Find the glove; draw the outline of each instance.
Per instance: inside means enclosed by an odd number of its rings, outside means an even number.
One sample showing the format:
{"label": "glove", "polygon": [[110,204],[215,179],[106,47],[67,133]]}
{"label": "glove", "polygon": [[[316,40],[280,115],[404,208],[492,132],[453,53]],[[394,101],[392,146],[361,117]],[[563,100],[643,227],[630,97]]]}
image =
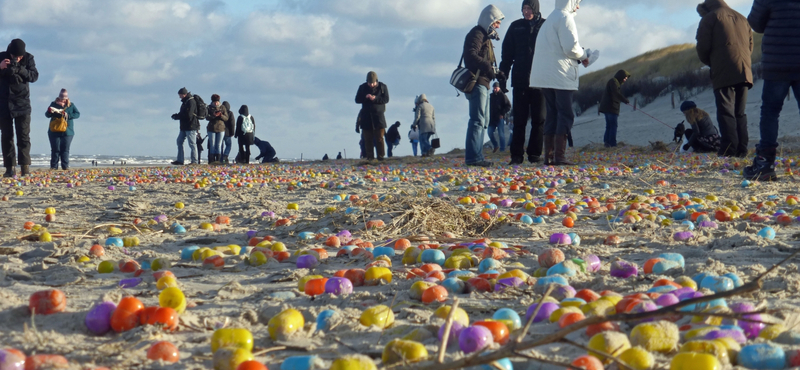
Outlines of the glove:
{"label": "glove", "polygon": [[357,124],[355,130],[356,133],[360,133],[360,128]]}
{"label": "glove", "polygon": [[507,81],[508,80],[504,79],[500,81],[499,80],[500,85],[500,89],[505,93],[508,93],[509,91],[507,88]]}
{"label": "glove", "polygon": [[178,114],[174,114],[170,117],[174,120],[179,120],[179,116]]}
{"label": "glove", "polygon": [[690,146],[689,144],[685,144],[684,146],[683,144],[683,150],[685,151],[689,150]]}

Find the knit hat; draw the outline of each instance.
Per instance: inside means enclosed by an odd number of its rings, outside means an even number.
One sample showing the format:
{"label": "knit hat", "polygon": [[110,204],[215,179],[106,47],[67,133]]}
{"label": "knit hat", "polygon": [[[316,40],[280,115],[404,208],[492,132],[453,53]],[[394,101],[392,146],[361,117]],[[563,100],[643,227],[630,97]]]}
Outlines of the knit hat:
{"label": "knit hat", "polygon": [[500,83],[496,81],[493,83],[493,87],[500,87]]}
{"label": "knit hat", "polygon": [[179,95],[185,95],[189,93],[189,91],[184,87],[182,87],[178,92]]}
{"label": "knit hat", "polygon": [[64,99],[68,99],[68,91],[66,89],[62,88],[59,94],[59,98]]}
{"label": "knit hat", "polygon": [[220,96],[217,94],[213,94],[211,97],[211,101],[213,102],[217,102],[220,101]]}
{"label": "knit hat", "polygon": [[23,40],[19,39],[13,39],[9,44],[6,51],[10,54],[14,56],[24,56],[26,52],[26,45]]}
{"label": "knit hat", "polygon": [[540,13],[540,5],[539,0],[523,0],[522,5],[523,9],[525,5],[527,5],[531,7],[533,11],[533,14],[537,14]]}
{"label": "knit hat", "polygon": [[239,110],[238,113],[242,115],[247,116],[249,115],[249,109],[247,105],[242,105]]}
{"label": "knit hat", "polygon": [[693,108],[695,108],[698,106],[692,101],[685,101],[681,104],[680,109],[683,113],[684,112]]}
{"label": "knit hat", "polygon": [[367,77],[366,79],[367,83],[373,83],[378,82],[378,77],[376,72],[372,71],[370,71],[369,73],[368,71]]}

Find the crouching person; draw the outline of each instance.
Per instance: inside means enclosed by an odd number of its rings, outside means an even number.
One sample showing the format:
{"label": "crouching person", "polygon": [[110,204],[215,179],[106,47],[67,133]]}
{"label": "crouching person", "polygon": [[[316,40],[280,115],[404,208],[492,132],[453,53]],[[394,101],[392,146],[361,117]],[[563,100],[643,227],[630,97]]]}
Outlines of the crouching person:
{"label": "crouching person", "polygon": [[691,101],[686,101],[681,104],[680,110],[684,113],[687,122],[691,125],[691,129],[687,129],[685,134],[689,142],[683,146],[684,151],[692,148],[695,153],[716,153],[720,148],[721,142],[721,138],[717,129],[713,123],[709,114],[703,110],[697,107],[695,103]]}
{"label": "crouching person", "polygon": [[254,140],[254,145],[259,149],[260,153],[255,159],[257,160],[261,159],[261,163],[270,163],[279,162],[279,160],[276,156],[276,152],[269,142],[260,139],[256,137]]}

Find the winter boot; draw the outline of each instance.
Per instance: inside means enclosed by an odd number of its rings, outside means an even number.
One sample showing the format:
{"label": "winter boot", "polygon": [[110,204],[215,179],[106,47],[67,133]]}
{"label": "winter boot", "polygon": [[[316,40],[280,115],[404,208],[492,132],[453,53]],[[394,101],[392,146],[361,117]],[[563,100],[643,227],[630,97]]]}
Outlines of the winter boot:
{"label": "winter boot", "polygon": [[16,176],[15,167],[13,166],[9,167],[6,167],[6,171],[3,176],[4,177],[8,178]]}
{"label": "winter boot", "polygon": [[222,163],[226,165],[230,164],[229,161],[229,160],[228,156],[222,156]]}
{"label": "winter boot", "polygon": [[554,142],[555,138],[554,135],[544,135],[544,160],[543,165],[550,165],[554,164]]}
{"label": "winter boot", "polygon": [[528,161],[533,164],[533,163],[537,163],[541,161],[541,160],[540,156],[533,155],[529,155],[528,157]]}
{"label": "winter boot", "polygon": [[508,165],[520,165],[524,163],[524,159],[519,157],[511,157],[511,159]]}
{"label": "winter boot", "polygon": [[30,174],[30,172],[29,165],[21,165],[21,176],[29,176]]}
{"label": "winter boot", "polygon": [[568,140],[567,135],[555,135],[554,155],[554,159],[555,165],[565,165],[569,166],[574,164],[569,162],[566,159],[566,154],[567,142]]}
{"label": "winter boot", "polygon": [[777,180],[777,175],[775,171],[775,166],[776,148],[762,148],[758,147],[756,151],[756,155],[751,166],[746,166],[742,172],[743,177],[749,180],[768,181],[773,181]]}

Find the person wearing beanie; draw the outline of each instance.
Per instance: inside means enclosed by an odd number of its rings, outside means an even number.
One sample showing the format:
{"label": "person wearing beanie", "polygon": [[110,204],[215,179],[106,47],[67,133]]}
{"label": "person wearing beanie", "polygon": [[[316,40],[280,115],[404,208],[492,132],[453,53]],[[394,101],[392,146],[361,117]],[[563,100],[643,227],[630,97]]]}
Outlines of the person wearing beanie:
{"label": "person wearing beanie", "polygon": [[[493,146],[493,153],[499,151],[504,152],[506,148],[506,144],[505,115],[510,111],[512,107],[508,98],[501,88],[501,85],[498,81],[493,84],[493,89],[490,95],[490,116],[488,132],[489,138]],[[497,132],[498,140],[494,136],[495,132]]]}
{"label": "person wearing beanie", "polygon": [[51,125],[48,130],[48,136],[51,147],[51,159],[50,166],[51,170],[57,170],[60,161],[62,170],[67,170],[69,167],[69,153],[71,144],[74,134],[74,119],[80,118],[80,112],[75,105],[70,100],[66,89],[62,89],[57,98],[53,101],[45,112],[45,116],[51,119],[63,117],[67,122],[66,131],[54,131],[54,127]]}
{"label": "person wearing beanie", "polygon": [[398,120],[387,131],[384,137],[387,148],[387,154],[389,158],[393,157],[393,150],[400,142],[401,137],[399,132],[399,128],[401,124]]}
{"label": "person wearing beanie", "polygon": [[478,77],[473,90],[464,94],[469,102],[469,118],[466,137],[464,164],[467,166],[491,167],[492,163],[484,159],[483,150],[485,131],[489,124],[490,108],[489,90],[491,81],[495,79],[501,81],[505,79],[504,73],[496,70],[496,62],[492,40],[499,40],[498,30],[504,18],[503,14],[495,5],[489,5],[482,10],[478,20],[478,24],[469,31],[465,38],[463,49],[464,67]]}
{"label": "person wearing beanie", "polygon": [[214,93],[211,97],[211,102],[208,106],[208,114],[206,118],[209,122],[207,125],[209,160],[208,158],[209,164],[221,164],[222,158],[222,154],[221,147],[223,135],[226,129],[226,122],[229,117],[229,112],[224,105],[222,105],[220,96]]}
{"label": "person wearing beanie", "polygon": [[[545,99],[541,89],[530,87],[530,76],[536,45],[536,40],[540,29],[545,20],[541,14],[539,0],[523,0],[522,5],[522,18],[511,23],[505,36],[502,46],[500,69],[507,77],[510,73],[512,90],[513,106],[513,128],[510,146],[511,158],[510,164],[522,164],[526,153],[530,163],[535,163],[541,160],[543,140],[543,129],[546,116],[546,108]],[[529,118],[531,123],[531,128],[526,147],[526,129]],[[505,81],[501,81],[501,88],[504,92],[508,92]]]}
{"label": "person wearing beanie", "polygon": [[[22,39],[14,39],[9,44],[5,52],[0,52],[0,127],[3,158],[3,163],[6,169],[3,177],[12,177],[16,175],[15,167],[18,162],[21,167],[22,176],[30,175],[30,131],[31,109],[29,84],[37,81],[39,76],[34,60],[34,56],[26,51],[26,45]],[[15,149],[14,136],[17,140],[16,145],[18,153]]]}
{"label": "person wearing beanie", "polygon": [[725,0],[706,0],[697,6],[697,12],[701,17],[696,36],[697,43],[696,48],[700,61],[710,67],[710,73],[717,109],[717,120],[721,134],[721,145],[718,156],[744,157],[748,154],[748,139],[746,107],[748,91],[753,85],[753,77],[751,69],[751,55],[753,48],[753,34],[746,18],[726,4]]}
{"label": "person wearing beanie", "polygon": [[250,146],[254,144],[255,132],[255,119],[250,115],[248,105],[243,105],[238,109],[239,117],[237,118],[235,136],[237,138],[239,147],[239,153],[237,154],[236,163],[249,164],[251,155]]}
{"label": "person wearing beanie", "polygon": [[365,148],[365,156],[367,160],[372,160],[376,158],[380,161],[383,160],[385,154],[384,139],[385,130],[387,126],[385,118],[385,106],[389,101],[389,94],[387,86],[383,83],[378,81],[378,77],[375,71],[370,71],[367,75],[366,82],[359,86],[355,99],[356,104],[361,104],[362,106],[357,119],[356,132],[361,133]]}
{"label": "person wearing beanie", "polygon": [[687,151],[691,148],[696,153],[716,153],[720,148],[720,136],[708,113],[701,109],[692,101],[685,101],[681,104],[680,108],[691,128],[686,130],[684,134],[688,141],[687,143],[683,145],[683,150]]}
{"label": "person wearing beanie", "polygon": [[176,161],[171,162],[172,165],[184,165],[185,154],[183,143],[187,140],[190,150],[190,158],[191,164],[199,164],[199,160],[198,141],[198,131],[200,127],[199,119],[204,118],[197,115],[197,102],[193,95],[184,87],[177,92],[182,103],[179,112],[172,115],[172,120],[179,120],[179,134],[177,140],[178,152]]}
{"label": "person wearing beanie", "polygon": [[617,143],[616,139],[617,133],[618,120],[620,112],[620,103],[630,104],[629,100],[621,93],[621,85],[626,82],[631,75],[626,70],[619,70],[612,79],[608,81],[599,106],[599,112],[604,113],[606,121],[606,128],[604,136],[604,143],[605,147],[616,147]]}
{"label": "person wearing beanie", "polygon": [[415,120],[413,125],[417,127],[419,134],[419,143],[422,158],[432,156],[435,152],[435,148],[432,148],[431,141],[431,137],[436,134],[435,110],[428,100],[426,94],[421,94],[417,99],[415,111]]}
{"label": "person wearing beanie", "polygon": [[229,155],[231,151],[231,146],[232,138],[235,135],[236,121],[232,112],[229,102],[223,100],[222,104],[228,112],[228,118],[225,122],[225,130],[222,143],[222,148],[221,152],[222,156],[221,161],[224,164],[229,164]]}

